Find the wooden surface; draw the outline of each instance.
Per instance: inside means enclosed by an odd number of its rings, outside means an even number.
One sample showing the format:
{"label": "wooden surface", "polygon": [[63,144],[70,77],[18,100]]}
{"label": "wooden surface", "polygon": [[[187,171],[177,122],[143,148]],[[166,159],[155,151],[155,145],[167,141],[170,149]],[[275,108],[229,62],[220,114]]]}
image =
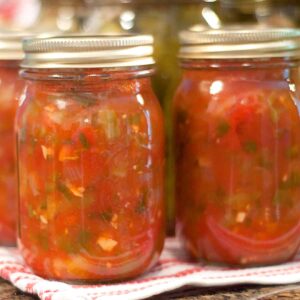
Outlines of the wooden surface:
{"label": "wooden surface", "polygon": [[[291,299],[300,300],[300,285],[291,285],[287,286],[270,286],[266,287],[256,286],[231,287],[221,288],[211,288],[191,289],[187,289],[165,294],[160,296],[152,297],[151,300],[167,300],[171,299],[202,300],[230,300],[245,299],[254,300],[258,299],[269,300],[273,299],[278,300]],[[0,279],[0,300],[37,300],[38,298],[30,295],[26,295],[16,289],[8,283]]]}

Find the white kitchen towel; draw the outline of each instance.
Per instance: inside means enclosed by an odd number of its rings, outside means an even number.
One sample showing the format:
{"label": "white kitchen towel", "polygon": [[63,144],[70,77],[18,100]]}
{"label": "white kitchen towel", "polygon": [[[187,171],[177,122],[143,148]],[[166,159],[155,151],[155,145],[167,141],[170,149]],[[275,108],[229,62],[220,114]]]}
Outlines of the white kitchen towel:
{"label": "white kitchen towel", "polygon": [[143,299],[186,286],[218,286],[242,284],[248,283],[257,284],[288,284],[300,282],[300,260],[296,259],[292,262],[274,266],[238,269],[240,268],[218,267],[202,263],[188,263],[177,239],[170,238],[166,240],[166,245],[159,262],[150,272],[134,280],[116,284],[82,285],[73,285],[55,281],[46,280],[34,275],[29,268],[25,266],[18,252],[15,248],[8,248],[0,247],[0,276],[9,281],[15,286],[21,290],[28,293],[37,295],[44,300],[128,300]]}

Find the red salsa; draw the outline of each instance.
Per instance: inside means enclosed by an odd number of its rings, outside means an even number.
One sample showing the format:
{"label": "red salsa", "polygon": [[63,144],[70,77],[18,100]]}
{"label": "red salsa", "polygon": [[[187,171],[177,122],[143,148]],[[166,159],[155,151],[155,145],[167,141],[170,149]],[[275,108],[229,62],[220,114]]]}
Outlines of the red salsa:
{"label": "red salsa", "polygon": [[17,196],[17,187],[15,167],[15,146],[14,123],[15,116],[18,105],[18,98],[22,91],[23,84],[18,78],[18,72],[19,70],[17,61],[1,61],[0,64],[0,141],[0,213],[0,245],[10,246],[16,244],[16,222],[17,216],[16,212]]}
{"label": "red salsa", "polygon": [[163,247],[164,233],[163,183],[164,163],[164,139],[162,113],[157,100],[152,90],[149,75],[145,76],[151,66],[134,68],[116,69],[97,68],[89,69],[55,69],[49,70],[25,69],[24,76],[28,79],[26,99],[19,111],[17,121],[20,194],[20,208],[19,217],[20,223],[19,246],[26,262],[36,274],[49,278],[80,281],[106,281],[126,279],[139,275],[150,267],[156,262]]}
{"label": "red salsa", "polygon": [[297,61],[287,61],[282,58],[259,60],[249,58],[237,60],[215,59],[185,61],[183,77],[174,102],[174,117],[175,125],[177,220],[178,231],[188,252],[195,258],[215,262],[244,265],[256,265],[278,263],[294,258],[298,250],[300,239],[300,128],[298,82],[299,65]]}

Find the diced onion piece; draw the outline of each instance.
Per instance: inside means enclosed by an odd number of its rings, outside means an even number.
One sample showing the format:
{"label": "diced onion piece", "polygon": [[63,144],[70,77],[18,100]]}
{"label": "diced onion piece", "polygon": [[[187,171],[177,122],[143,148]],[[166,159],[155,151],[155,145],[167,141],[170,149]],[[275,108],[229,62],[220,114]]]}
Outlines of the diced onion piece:
{"label": "diced onion piece", "polygon": [[110,252],[117,246],[118,242],[110,238],[104,237],[102,237],[102,236],[98,238],[97,243],[102,249],[103,251]]}
{"label": "diced onion piece", "polygon": [[46,224],[48,224],[48,221],[46,217],[42,215],[40,215],[40,219],[41,223]]}
{"label": "diced onion piece", "polygon": [[111,221],[111,225],[114,229],[118,229],[118,215],[116,214],[114,214]]}
{"label": "diced onion piece", "polygon": [[236,217],[236,222],[239,223],[243,223],[246,217],[246,213],[244,212],[239,212]]}
{"label": "diced onion piece", "polygon": [[41,147],[44,159],[46,159],[54,154],[54,153],[53,149],[47,147],[43,145],[41,145]]}
{"label": "diced onion piece", "polygon": [[74,185],[71,183],[66,183],[67,188],[71,191],[73,195],[78,197],[83,198],[83,193],[84,195],[85,188],[81,186],[78,187]]}

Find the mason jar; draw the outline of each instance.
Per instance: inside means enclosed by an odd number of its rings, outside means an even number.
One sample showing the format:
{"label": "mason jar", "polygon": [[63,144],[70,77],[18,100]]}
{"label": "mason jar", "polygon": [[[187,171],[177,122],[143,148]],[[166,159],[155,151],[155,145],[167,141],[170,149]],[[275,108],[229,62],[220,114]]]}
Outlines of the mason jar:
{"label": "mason jar", "polygon": [[174,100],[174,112],[176,176],[177,231],[187,251],[193,258],[212,262],[239,265],[263,265],[290,261],[298,252],[300,237],[300,124],[299,80],[300,31],[291,29],[270,29],[228,30],[224,29],[199,32],[184,32],[181,36],[182,47],[180,53],[183,75]]}
{"label": "mason jar", "polygon": [[164,140],[163,121],[161,109],[151,87],[150,80],[153,73],[152,36],[65,36],[59,37],[28,39],[24,42],[25,55],[22,74],[26,81],[26,94],[17,115],[17,126],[19,193],[19,229],[18,244],[26,263],[35,273],[43,277],[68,281],[84,282],[121,280],[137,276],[152,267],[157,261],[163,246],[164,236],[164,200],[163,196],[164,174]]}
{"label": "mason jar", "polygon": [[1,45],[0,50],[0,130],[0,215],[0,245],[5,246],[13,246],[16,242],[17,196],[17,184],[15,160],[15,146],[14,123],[15,116],[18,105],[18,101],[23,89],[23,83],[18,76],[20,61],[23,57],[22,45],[21,40],[25,33],[10,32],[0,33],[0,41]]}

